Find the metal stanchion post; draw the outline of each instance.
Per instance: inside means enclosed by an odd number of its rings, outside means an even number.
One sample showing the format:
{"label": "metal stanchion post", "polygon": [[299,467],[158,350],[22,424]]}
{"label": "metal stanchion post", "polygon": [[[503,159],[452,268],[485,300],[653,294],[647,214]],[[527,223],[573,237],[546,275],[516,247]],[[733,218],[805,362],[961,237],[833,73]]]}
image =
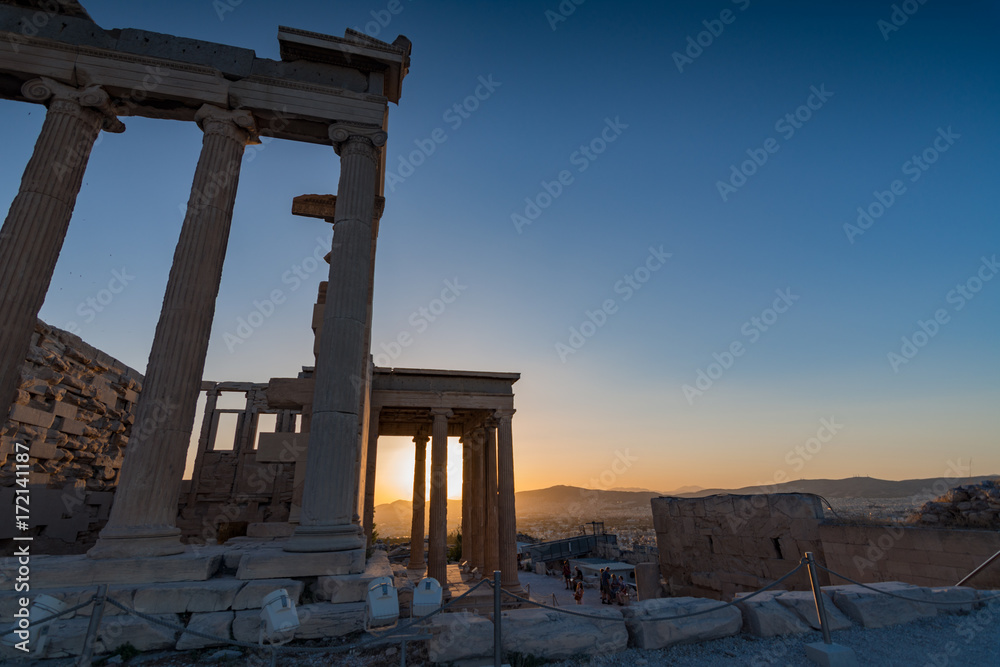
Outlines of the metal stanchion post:
{"label": "metal stanchion post", "polygon": [[823,638],[824,643],[828,645],[832,644],[827,616],[824,604],[824,597],[819,583],[817,570],[813,552],[806,552],[805,554],[809,576]]}
{"label": "metal stanchion post", "polygon": [[501,667],[502,640],[501,625],[501,570],[494,570],[494,667]]}
{"label": "metal stanchion post", "polygon": [[92,656],[96,639],[96,635],[103,616],[103,612],[108,586],[107,584],[101,584],[98,589],[88,628],[82,653],[77,664],[81,667],[90,667],[92,660]]}

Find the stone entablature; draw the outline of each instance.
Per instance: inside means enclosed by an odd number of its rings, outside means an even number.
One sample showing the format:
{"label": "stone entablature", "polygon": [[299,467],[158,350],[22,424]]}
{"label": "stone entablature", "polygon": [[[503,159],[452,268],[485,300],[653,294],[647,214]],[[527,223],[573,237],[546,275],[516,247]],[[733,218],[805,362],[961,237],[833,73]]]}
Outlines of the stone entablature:
{"label": "stone entablature", "polygon": [[142,116],[192,121],[203,104],[252,111],[266,136],[331,145],[328,128],[335,120],[383,128],[386,102],[398,103],[402,83],[409,66],[410,41],[402,36],[390,45],[349,29],[341,39],[282,26],[278,32],[282,61],[258,58],[253,50],[135,29],[104,30],[85,17],[63,15],[46,22],[40,27],[31,21],[38,10],[0,4],[0,73],[0,97],[30,101],[20,92],[24,82],[41,75],[71,86],[101,86],[113,99],[118,116]]}

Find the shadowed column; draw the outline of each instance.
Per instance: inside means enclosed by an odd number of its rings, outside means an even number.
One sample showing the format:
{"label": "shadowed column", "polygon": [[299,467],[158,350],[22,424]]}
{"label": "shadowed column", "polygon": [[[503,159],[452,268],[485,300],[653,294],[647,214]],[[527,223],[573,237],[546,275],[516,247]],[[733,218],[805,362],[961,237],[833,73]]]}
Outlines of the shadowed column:
{"label": "shadowed column", "polygon": [[408,568],[416,569],[425,567],[424,548],[425,521],[426,475],[426,449],[429,438],[425,435],[416,435],[413,440],[415,444],[415,460],[412,505],[412,521],[410,535],[411,551]]}
{"label": "shadowed column", "polygon": [[366,535],[366,543],[371,546],[374,526],[374,505],[376,473],[377,447],[379,424],[380,407],[374,406],[370,411],[367,448],[364,495],[363,522]]}
{"label": "shadowed column", "polygon": [[341,160],[328,286],[315,373],[315,384],[300,523],[283,548],[289,552],[362,551],[360,561],[363,568],[364,534],[354,515],[359,488],[357,463],[360,459],[361,405],[365,383],[358,378],[358,372],[368,355],[365,343],[372,256],[372,232],[379,147],[385,143],[386,135],[381,129],[335,123],[330,130],[330,136]]}
{"label": "shadowed column", "polygon": [[461,561],[468,561],[471,556],[470,523],[471,501],[471,483],[470,479],[471,467],[471,434],[466,433],[461,440],[463,470],[461,504],[462,513],[461,530]]}
{"label": "shadowed column", "polygon": [[244,149],[253,136],[254,119],[248,111],[231,111],[204,105],[195,116],[204,133],[202,149],[196,169],[188,206],[173,260],[134,423],[110,517],[95,546],[87,553],[93,558],[170,555],[184,550],[176,523],[178,499],[199,393],[227,245]]}
{"label": "shadowed column", "polygon": [[431,485],[431,501],[428,537],[427,576],[435,578],[443,587],[447,585],[447,454],[448,419],[453,413],[446,409],[435,409],[430,411],[433,417],[432,436]]}
{"label": "shadowed column", "polygon": [[514,410],[498,410],[495,414],[498,421],[497,432],[498,499],[498,532],[500,568],[502,572],[502,587],[512,589],[520,589],[517,568],[516,522],[514,490],[514,477],[511,420]]}
{"label": "shadowed column", "polygon": [[28,80],[21,88],[26,99],[39,102],[48,100],[48,109],[32,155],[24,171],[18,193],[12,203],[0,233],[0,355],[0,416],[4,421],[19,384],[21,370],[27,356],[39,311],[43,303],[63,244],[91,151],[102,128],[111,132],[124,132],[124,125],[111,114],[108,95],[98,86],[78,89],[45,78]]}
{"label": "shadowed column", "polygon": [[497,473],[496,420],[491,418],[486,421],[484,460],[484,508],[485,516],[484,539],[484,564],[483,575],[488,578],[492,578],[492,573],[499,568],[500,564],[499,560],[497,490]]}
{"label": "shadowed column", "polygon": [[471,468],[470,472],[471,488],[470,531],[469,542],[472,550],[470,556],[472,567],[478,568],[480,575],[483,571],[483,565],[484,545],[483,547],[485,514],[484,507],[484,483],[485,479],[484,462],[485,433],[481,426],[472,431],[471,437]]}

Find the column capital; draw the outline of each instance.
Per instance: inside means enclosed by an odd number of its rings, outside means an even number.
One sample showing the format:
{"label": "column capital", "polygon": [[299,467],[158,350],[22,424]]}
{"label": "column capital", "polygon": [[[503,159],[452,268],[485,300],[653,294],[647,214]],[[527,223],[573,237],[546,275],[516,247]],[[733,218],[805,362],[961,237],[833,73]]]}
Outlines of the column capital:
{"label": "column capital", "polygon": [[254,144],[259,143],[255,119],[250,111],[241,109],[231,110],[205,104],[195,113],[195,120],[204,133],[221,135],[244,144]]}
{"label": "column capital", "polygon": [[515,414],[516,410],[508,408],[500,409],[494,411],[493,416],[497,421],[501,421],[505,420],[509,421],[512,417]]}
{"label": "column capital", "polygon": [[413,436],[413,442],[418,445],[426,445],[430,440],[430,436],[421,433]]}
{"label": "column capital", "polygon": [[330,125],[328,135],[333,143],[334,150],[343,158],[345,151],[349,153],[356,152],[368,158],[377,163],[378,149],[386,144],[387,138],[387,133],[379,127],[352,123],[337,122]]}
{"label": "column capital", "polygon": [[41,103],[49,100],[49,106],[62,104],[64,111],[70,111],[74,108],[92,108],[103,116],[102,129],[112,133],[119,133],[124,132],[125,126],[117,117],[113,110],[109,95],[100,86],[94,85],[83,87],[75,87],[44,77],[27,80],[22,86],[21,92],[28,100]]}
{"label": "column capital", "polygon": [[432,408],[429,413],[434,417],[442,416],[446,418],[450,418],[454,416],[454,412],[450,409],[446,408]]}

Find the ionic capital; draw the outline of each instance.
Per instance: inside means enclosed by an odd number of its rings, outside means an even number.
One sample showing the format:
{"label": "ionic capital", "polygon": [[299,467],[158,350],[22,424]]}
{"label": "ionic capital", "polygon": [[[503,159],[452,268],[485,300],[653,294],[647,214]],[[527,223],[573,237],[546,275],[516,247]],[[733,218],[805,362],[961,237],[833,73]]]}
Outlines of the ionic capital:
{"label": "ionic capital", "polygon": [[259,143],[255,120],[251,112],[243,109],[231,110],[205,104],[195,113],[195,120],[205,134],[216,134],[244,144],[254,144]]}
{"label": "ionic capital", "polygon": [[432,408],[429,413],[434,417],[442,416],[447,419],[453,417],[454,413],[451,409],[445,408]]}
{"label": "ionic capital", "polygon": [[377,163],[378,148],[386,144],[388,134],[379,127],[350,123],[337,122],[329,127],[328,134],[338,155],[342,157],[352,154],[362,155]]}
{"label": "ionic capital", "polygon": [[508,408],[502,408],[494,411],[493,416],[499,423],[505,421],[509,422],[516,411],[516,410]]}
{"label": "ionic capital", "polygon": [[81,88],[67,85],[45,77],[40,77],[26,81],[22,86],[21,93],[29,100],[40,103],[48,101],[48,107],[65,113],[78,114],[84,107],[95,109],[102,117],[102,129],[112,133],[123,133],[126,127],[117,117],[113,110],[109,96],[100,86],[94,85]]}

